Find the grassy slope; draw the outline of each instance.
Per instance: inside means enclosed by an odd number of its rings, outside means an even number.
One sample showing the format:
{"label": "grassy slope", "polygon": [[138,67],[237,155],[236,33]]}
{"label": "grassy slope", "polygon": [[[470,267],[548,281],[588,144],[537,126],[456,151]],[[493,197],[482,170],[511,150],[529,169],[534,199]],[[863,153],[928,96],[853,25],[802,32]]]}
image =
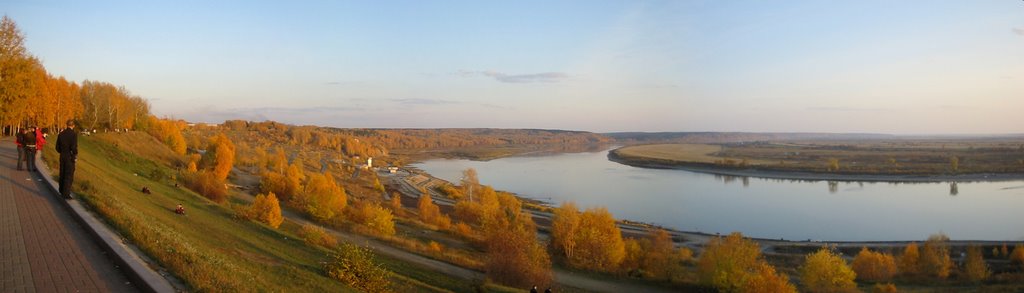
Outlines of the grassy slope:
{"label": "grassy slope", "polygon": [[[149,136],[141,133],[105,134],[80,138],[80,154],[76,177],[76,189],[83,199],[140,248],[194,288],[220,291],[250,291],[335,292],[352,290],[321,274],[320,262],[327,259],[327,251],[309,246],[293,235],[300,227],[288,220],[279,231],[254,223],[232,219],[231,211],[183,188],[174,187],[173,179],[176,156]],[[436,291],[437,287],[458,291],[470,291],[468,283],[393,260],[381,259],[385,266],[400,274],[394,278],[399,291]],[[173,209],[180,202],[188,212],[187,217],[173,214]],[[153,191],[153,195],[144,195],[139,190],[146,185]],[[49,158],[55,158],[51,148]]]}

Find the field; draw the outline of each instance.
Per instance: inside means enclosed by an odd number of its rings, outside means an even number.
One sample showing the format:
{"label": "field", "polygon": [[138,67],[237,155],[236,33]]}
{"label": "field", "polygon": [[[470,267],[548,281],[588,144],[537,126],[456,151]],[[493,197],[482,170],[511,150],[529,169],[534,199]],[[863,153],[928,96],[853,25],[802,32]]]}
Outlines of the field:
{"label": "field", "polygon": [[729,169],[740,169],[862,175],[911,175],[916,176],[990,174],[1013,176],[1024,173],[1024,139],[1016,138],[996,139],[937,139],[793,141],[709,144],[660,144],[628,146],[613,151],[613,155],[626,163],[655,166],[690,166]]}
{"label": "field", "polygon": [[[172,152],[147,134],[134,132],[118,134],[104,134],[80,138],[80,152],[75,190],[82,200],[119,232],[181,281],[180,286],[189,291],[275,291],[342,292],[355,291],[328,277],[322,272],[321,263],[328,259],[328,250],[307,244],[297,235],[301,226],[287,219],[278,230],[253,222],[235,219],[232,210],[174,184],[176,157]],[[377,258],[382,265],[395,273],[391,281],[398,291],[472,291],[472,282],[454,278],[404,262],[382,257]],[[53,168],[56,155],[52,149],[47,149],[46,161]],[[187,211],[187,216],[176,215],[172,210],[181,202]],[[152,189],[152,195],[140,193],[142,186]]]}

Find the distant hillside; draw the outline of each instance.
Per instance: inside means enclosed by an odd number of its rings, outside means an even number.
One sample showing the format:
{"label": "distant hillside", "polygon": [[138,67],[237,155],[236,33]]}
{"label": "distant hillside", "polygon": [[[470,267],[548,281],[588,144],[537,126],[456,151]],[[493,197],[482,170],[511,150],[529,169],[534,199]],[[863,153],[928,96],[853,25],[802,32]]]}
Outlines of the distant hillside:
{"label": "distant hillside", "polygon": [[604,133],[603,135],[614,139],[622,143],[665,143],[669,142],[686,143],[723,143],[757,141],[804,140],[852,140],[885,139],[897,138],[897,136],[885,134],[855,133],[764,133],[742,132],[617,132],[615,133]]}
{"label": "distant hillside", "polygon": [[528,145],[578,145],[610,142],[611,139],[602,135],[583,131],[552,130],[536,129],[507,129],[473,128],[423,129],[350,129],[324,128],[337,133],[354,137],[391,149],[428,149]]}

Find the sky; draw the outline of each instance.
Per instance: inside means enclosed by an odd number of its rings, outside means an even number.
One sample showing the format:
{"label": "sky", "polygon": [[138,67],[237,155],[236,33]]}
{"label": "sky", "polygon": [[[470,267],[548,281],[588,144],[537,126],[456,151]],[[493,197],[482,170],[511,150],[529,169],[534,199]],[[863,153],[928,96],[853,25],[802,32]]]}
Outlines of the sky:
{"label": "sky", "polygon": [[0,11],[18,23],[30,51],[41,59],[49,72],[77,81],[96,80],[122,85],[151,102],[154,114],[197,122],[218,122],[234,119],[357,128],[534,128],[581,130],[598,132],[653,131],[849,132],[907,134],[981,134],[1024,133],[1024,0],[943,1],[290,1],[0,1]]}

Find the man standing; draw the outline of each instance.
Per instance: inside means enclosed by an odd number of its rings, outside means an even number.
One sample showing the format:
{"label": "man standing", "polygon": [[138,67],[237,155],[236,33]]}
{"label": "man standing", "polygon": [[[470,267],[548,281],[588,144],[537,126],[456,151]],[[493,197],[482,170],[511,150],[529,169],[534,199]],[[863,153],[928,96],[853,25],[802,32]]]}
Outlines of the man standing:
{"label": "man standing", "polygon": [[15,135],[18,155],[17,170],[22,170],[22,166],[26,156],[24,146],[24,136],[26,132],[24,129],[19,129]]}
{"label": "man standing", "polygon": [[37,150],[41,149],[42,143],[43,145],[42,137],[37,135],[36,127],[32,126],[30,132],[23,135],[22,144],[23,142],[23,148],[25,152],[25,160],[27,164],[26,167],[29,172],[33,172],[36,171],[35,159]]}
{"label": "man standing", "polygon": [[66,199],[72,199],[71,192],[78,150],[77,143],[77,135],[74,129],[75,125],[73,120],[68,120],[66,124],[68,126],[58,134],[56,149],[60,155],[59,186],[59,193]]}

